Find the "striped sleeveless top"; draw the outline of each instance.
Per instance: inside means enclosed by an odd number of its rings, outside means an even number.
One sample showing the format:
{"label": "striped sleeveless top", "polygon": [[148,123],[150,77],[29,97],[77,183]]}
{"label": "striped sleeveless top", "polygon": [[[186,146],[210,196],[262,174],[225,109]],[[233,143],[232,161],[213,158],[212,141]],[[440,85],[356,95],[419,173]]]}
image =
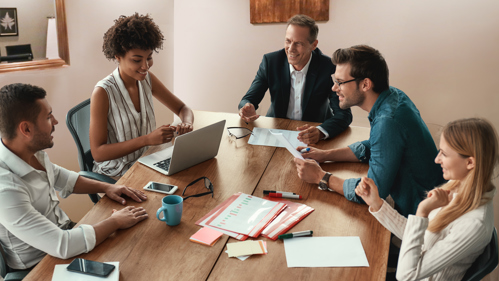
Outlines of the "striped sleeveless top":
{"label": "striped sleeveless top", "polygon": [[[96,87],[101,87],[107,92],[109,103],[108,118],[107,122],[108,134],[107,143],[110,144],[127,141],[148,134],[153,131],[156,127],[152,96],[152,92],[150,75],[148,73],[144,81],[138,81],[140,104],[140,112],[137,112],[122,79],[120,77],[119,68],[116,68],[113,73],[97,83]],[[120,158],[112,160],[100,162],[94,161],[93,172],[111,176],[122,176],[149,147],[144,147],[138,150]]]}

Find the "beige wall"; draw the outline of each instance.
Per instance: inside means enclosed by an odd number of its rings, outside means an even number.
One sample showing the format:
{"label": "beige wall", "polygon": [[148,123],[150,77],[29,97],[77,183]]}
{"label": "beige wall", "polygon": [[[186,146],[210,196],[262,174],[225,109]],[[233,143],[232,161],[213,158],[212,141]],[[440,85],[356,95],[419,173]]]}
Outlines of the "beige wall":
{"label": "beige wall", "polygon": [[[439,1],[359,0],[336,0],[330,2],[330,21],[319,23],[319,48],[330,56],[336,49],[358,44],[369,44],[380,50],[386,59],[390,69],[390,84],[406,92],[417,106],[425,122],[443,125],[454,119],[477,116],[487,118],[499,129],[499,94],[495,85],[498,73],[499,57],[497,49],[499,42],[499,2],[487,0],[465,1],[443,0]],[[271,24],[253,25],[249,23],[249,1],[217,0],[212,1],[192,0],[188,1],[175,1],[174,47],[175,52],[174,69],[175,94],[181,93],[192,108],[218,111],[237,112],[237,105],[247,90],[256,73],[263,54],[282,48],[284,42],[285,24]],[[355,107],[353,125],[368,126],[367,113]],[[499,196],[495,196],[495,225],[499,230]],[[265,114],[269,104],[268,98],[259,110],[259,114]],[[494,280],[499,280],[499,274],[496,269]],[[499,188],[499,182],[496,177],[495,183]]]}
{"label": "beige wall", "polygon": [[[72,170],[79,171],[76,148],[73,140],[65,124],[65,117],[68,110],[80,102],[90,97],[95,84],[114,70],[117,64],[108,61],[102,53],[102,36],[120,15],[130,15],[136,12],[143,14],[149,13],[160,27],[166,38],[163,50],[154,55],[154,65],[151,71],[160,78],[168,88],[173,88],[173,15],[173,0],[150,1],[146,0],[139,3],[135,1],[111,0],[102,1],[92,0],[66,0],[66,7],[71,64],[69,67],[57,69],[16,72],[0,75],[0,86],[18,82],[34,84],[42,87],[47,91],[49,102],[53,108],[54,115],[59,122],[54,133],[55,147],[46,151],[54,163]],[[87,195],[73,195],[61,201],[61,206],[73,220],[78,220],[93,206]],[[155,103],[156,115],[159,124],[173,122],[173,117],[170,111],[160,104]]]}
{"label": "beige wall", "polygon": [[[263,54],[282,48],[285,24],[250,25],[249,20],[249,1],[218,0],[162,1],[158,0],[126,1],[68,0],[66,4],[71,61],[71,66],[63,69],[25,72],[0,75],[0,85],[16,82],[32,83],[44,87],[49,93],[49,100],[59,121],[55,134],[56,146],[47,151],[54,162],[78,171],[74,144],[64,122],[65,113],[77,103],[89,97],[95,83],[113,70],[116,64],[106,61],[101,52],[102,35],[120,14],[151,13],[167,37],[165,49],[155,56],[154,72],[171,89],[175,83],[174,93],[195,109],[231,112],[237,112],[237,104],[248,88],[255,75]],[[494,84],[498,72],[499,56],[496,49],[499,44],[499,2],[490,0],[462,1],[443,0],[439,1],[360,0],[354,1],[339,0],[330,2],[330,21],[319,23],[319,47],[329,56],[335,49],[363,43],[377,47],[384,54],[391,71],[391,84],[405,91],[420,110],[424,120],[429,123],[444,124],[453,119],[474,116],[486,117],[499,129],[499,96]],[[354,111],[354,125],[368,126],[367,114],[356,107]],[[171,114],[165,109],[158,112],[160,120],[171,121]],[[62,207],[70,213],[75,211],[74,203],[69,203]],[[499,210],[496,206],[496,228],[499,228]],[[268,100],[263,103],[261,113],[265,113],[268,106]],[[88,198],[82,197],[76,201],[90,204]],[[499,202],[499,196],[495,196],[495,203]],[[496,271],[494,281],[499,276]]]}

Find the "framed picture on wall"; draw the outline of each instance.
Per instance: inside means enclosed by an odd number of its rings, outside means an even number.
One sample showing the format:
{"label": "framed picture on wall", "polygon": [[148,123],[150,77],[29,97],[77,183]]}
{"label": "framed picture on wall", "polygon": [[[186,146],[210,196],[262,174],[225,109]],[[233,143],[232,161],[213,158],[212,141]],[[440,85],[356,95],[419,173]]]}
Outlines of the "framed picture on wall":
{"label": "framed picture on wall", "polygon": [[0,36],[18,36],[19,33],[18,30],[17,9],[18,8],[0,8]]}

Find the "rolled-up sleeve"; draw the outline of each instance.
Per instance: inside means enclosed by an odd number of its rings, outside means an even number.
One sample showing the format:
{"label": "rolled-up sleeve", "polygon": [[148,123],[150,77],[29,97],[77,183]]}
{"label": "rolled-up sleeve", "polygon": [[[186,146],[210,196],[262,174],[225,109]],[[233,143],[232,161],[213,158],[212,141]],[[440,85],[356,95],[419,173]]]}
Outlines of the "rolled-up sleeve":
{"label": "rolled-up sleeve", "polygon": [[[28,193],[24,191],[22,187],[6,188],[0,188],[0,223],[11,233],[18,238],[31,246],[57,258],[66,259],[75,256],[79,254],[88,252],[94,248],[96,243],[95,231],[93,227],[89,225],[82,225],[76,228],[69,230],[62,230],[53,222],[43,215],[32,206]],[[30,251],[25,249],[27,254]],[[19,254],[23,254],[22,250]]]}
{"label": "rolled-up sleeve", "polygon": [[73,193],[74,187],[79,176],[79,174],[73,171],[71,171],[54,164],[53,165],[54,176],[55,180],[54,187],[58,192],[59,190],[59,194],[62,198],[66,198]]}

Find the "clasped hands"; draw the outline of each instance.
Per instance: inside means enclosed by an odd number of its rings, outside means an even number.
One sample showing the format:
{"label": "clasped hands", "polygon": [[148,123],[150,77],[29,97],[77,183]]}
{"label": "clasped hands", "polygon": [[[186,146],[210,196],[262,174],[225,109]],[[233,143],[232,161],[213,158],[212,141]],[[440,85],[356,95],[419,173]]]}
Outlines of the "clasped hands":
{"label": "clasped hands", "polygon": [[[297,128],[297,130],[301,132],[298,135],[298,140],[306,144],[315,144],[325,136],[317,127],[306,124]],[[248,123],[254,121],[260,117],[256,112],[254,105],[250,103],[246,103],[239,111],[239,115],[244,122]]]}
{"label": "clasped hands", "polygon": [[180,135],[184,134],[193,130],[192,124],[183,122],[175,126],[167,125],[163,125],[159,127],[147,135],[147,146],[154,145],[158,145],[169,142],[172,140],[176,133]]}
{"label": "clasped hands", "polygon": [[[429,213],[433,210],[447,205],[450,203],[452,195],[449,190],[445,190],[440,188],[435,188],[428,193],[427,198],[420,202],[417,209],[416,216],[423,217],[428,217]],[[372,212],[377,212],[383,206],[383,201],[379,195],[378,189],[373,180],[367,177],[363,177],[360,182],[355,189],[355,193],[363,199],[370,207]]]}

